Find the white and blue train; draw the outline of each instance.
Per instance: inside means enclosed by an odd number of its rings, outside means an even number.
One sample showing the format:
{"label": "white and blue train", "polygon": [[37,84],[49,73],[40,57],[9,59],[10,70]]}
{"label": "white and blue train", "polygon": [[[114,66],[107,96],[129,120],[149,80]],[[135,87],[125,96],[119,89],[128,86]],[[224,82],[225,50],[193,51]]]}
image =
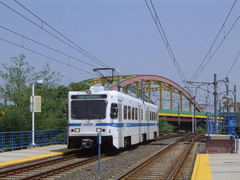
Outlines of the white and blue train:
{"label": "white and blue train", "polygon": [[92,86],[88,91],[69,91],[68,96],[68,148],[95,148],[97,145],[97,137],[98,133],[101,133],[101,142],[103,147],[115,147],[117,149],[147,141],[153,139],[159,135],[158,107],[157,106],[117,91],[104,90],[104,87],[100,86]]}

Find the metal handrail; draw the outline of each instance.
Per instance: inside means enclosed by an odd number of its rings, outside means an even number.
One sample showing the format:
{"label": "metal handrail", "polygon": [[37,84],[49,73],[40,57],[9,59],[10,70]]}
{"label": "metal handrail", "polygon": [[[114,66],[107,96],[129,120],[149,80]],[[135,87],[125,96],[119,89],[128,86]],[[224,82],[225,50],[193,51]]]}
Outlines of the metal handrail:
{"label": "metal handrail", "polygon": [[[32,142],[32,131],[15,131],[13,132],[0,132],[0,151],[19,149],[30,147]],[[38,131],[34,131],[35,137],[36,143],[35,141],[36,146],[50,145],[53,144],[66,144],[67,142],[67,131],[65,130],[36,130]]]}

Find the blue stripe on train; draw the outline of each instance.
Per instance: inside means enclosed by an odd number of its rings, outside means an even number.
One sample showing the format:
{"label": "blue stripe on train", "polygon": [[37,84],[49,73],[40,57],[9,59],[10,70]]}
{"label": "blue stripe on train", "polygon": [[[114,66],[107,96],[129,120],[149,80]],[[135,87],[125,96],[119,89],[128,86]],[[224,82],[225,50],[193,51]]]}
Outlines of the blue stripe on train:
{"label": "blue stripe on train", "polygon": [[[105,126],[120,127],[137,127],[141,126],[139,127],[150,126],[156,126],[159,124],[157,123],[96,123],[96,126]],[[68,126],[82,126],[82,123],[70,123],[72,124],[68,124]]]}
{"label": "blue stripe on train", "polygon": [[72,124],[68,124],[68,126],[81,126],[83,124],[81,123],[70,123]]}

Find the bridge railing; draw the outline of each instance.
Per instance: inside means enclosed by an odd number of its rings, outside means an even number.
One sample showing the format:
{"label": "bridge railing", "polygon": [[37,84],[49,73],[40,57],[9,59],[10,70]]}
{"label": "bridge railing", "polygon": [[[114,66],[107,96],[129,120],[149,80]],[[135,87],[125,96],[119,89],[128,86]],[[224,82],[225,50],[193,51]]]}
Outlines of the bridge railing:
{"label": "bridge railing", "polygon": [[[19,149],[24,148],[30,147],[32,143],[32,131],[17,131],[15,132],[0,132],[0,151],[9,150]],[[55,144],[66,144],[67,142],[67,131],[65,130],[37,130],[39,131],[34,131],[35,137],[35,142],[36,146],[48,145]]]}

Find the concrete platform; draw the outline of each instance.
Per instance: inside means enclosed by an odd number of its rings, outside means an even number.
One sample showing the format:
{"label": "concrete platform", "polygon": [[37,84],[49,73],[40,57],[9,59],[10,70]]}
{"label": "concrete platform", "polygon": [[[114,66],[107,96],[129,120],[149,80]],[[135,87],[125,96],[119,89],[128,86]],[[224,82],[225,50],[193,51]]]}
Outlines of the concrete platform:
{"label": "concrete platform", "polygon": [[67,149],[67,145],[50,145],[52,146],[33,147],[33,148],[18,150],[3,152],[0,153],[0,168],[3,166],[19,163],[24,162],[31,160],[37,159],[44,158],[57,155],[63,155],[61,154],[68,152],[73,150],[71,150]]}
{"label": "concrete platform", "polygon": [[194,169],[192,177],[192,180],[223,180],[240,179],[240,154],[198,154],[195,162]]}
{"label": "concrete platform", "polygon": [[238,154],[211,154],[210,157],[210,165],[211,169],[212,177],[213,180],[229,180],[240,179],[240,155]]}

